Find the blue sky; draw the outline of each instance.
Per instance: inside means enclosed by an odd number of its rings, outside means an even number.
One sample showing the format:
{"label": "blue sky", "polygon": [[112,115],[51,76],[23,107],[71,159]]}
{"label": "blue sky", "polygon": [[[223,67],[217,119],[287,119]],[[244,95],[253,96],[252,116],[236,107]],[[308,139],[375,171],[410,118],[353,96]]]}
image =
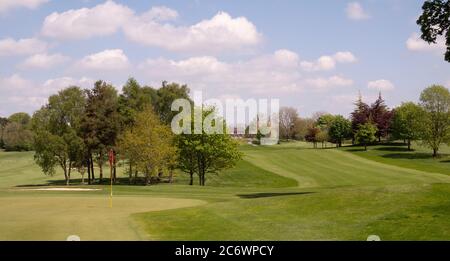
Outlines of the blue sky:
{"label": "blue sky", "polygon": [[442,42],[430,47],[417,38],[418,28],[415,21],[420,12],[423,1],[404,0],[332,1],[208,1],[204,0],[170,1],[110,1],[0,0],[0,116],[7,116],[13,112],[24,111],[31,113],[45,103],[47,97],[70,84],[90,88],[94,81],[100,79],[107,80],[120,89],[129,76],[134,76],[140,83],[159,87],[162,80],[188,84],[192,90],[203,90],[207,98],[279,98],[282,105],[297,107],[303,117],[319,111],[348,115],[359,90],[369,104],[381,92],[390,106],[395,106],[404,101],[416,101],[422,89],[434,83],[450,86],[450,64],[443,61],[444,46]]}

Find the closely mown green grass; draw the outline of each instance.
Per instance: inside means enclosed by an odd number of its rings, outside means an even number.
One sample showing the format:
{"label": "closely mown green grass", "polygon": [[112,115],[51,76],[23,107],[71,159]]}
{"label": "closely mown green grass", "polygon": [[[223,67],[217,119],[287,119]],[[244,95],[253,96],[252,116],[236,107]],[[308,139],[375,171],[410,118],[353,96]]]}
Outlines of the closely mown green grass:
{"label": "closely mown green grass", "polygon": [[217,240],[365,240],[368,235],[375,234],[386,240],[450,240],[450,178],[445,159],[435,160],[426,158],[406,159],[411,152],[395,151],[402,157],[386,157],[397,145],[371,147],[368,152],[359,151],[357,147],[312,149],[310,143],[291,142],[271,147],[240,146],[245,158],[236,167],[215,175],[207,175],[207,187],[187,186],[188,176],[178,172],[175,183],[144,186],[114,185],[113,209],[109,208],[109,185],[75,186],[89,188],[100,188],[100,191],[80,192],[25,191],[23,185],[54,185],[63,178],[60,172],[53,177],[45,177],[33,162],[32,153],[0,153],[0,239],[64,240],[67,234],[79,234],[85,239]]}

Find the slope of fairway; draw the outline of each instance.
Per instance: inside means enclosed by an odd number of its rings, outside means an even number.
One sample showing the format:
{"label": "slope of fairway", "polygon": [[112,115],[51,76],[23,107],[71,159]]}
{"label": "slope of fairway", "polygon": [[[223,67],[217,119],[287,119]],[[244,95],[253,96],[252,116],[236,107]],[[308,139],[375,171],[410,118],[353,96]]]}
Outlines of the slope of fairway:
{"label": "slope of fairway", "polygon": [[408,169],[380,163],[362,158],[349,153],[333,149],[306,149],[286,148],[282,147],[257,148],[250,150],[246,150],[247,160],[253,164],[268,171],[297,180],[299,187],[303,188],[314,187],[327,187],[359,185],[372,186],[399,184],[444,182],[450,182],[449,176]]}
{"label": "slope of fairway", "polygon": [[385,188],[345,188],[322,190],[307,190],[295,193],[244,194],[242,199],[226,202],[213,203],[197,207],[132,215],[153,238],[161,240],[360,240],[365,241],[369,235],[378,235],[384,240],[450,240],[450,203],[448,199],[450,192],[450,184],[425,185],[389,186]]}
{"label": "slope of fairway", "polygon": [[[333,149],[327,150],[315,150],[295,147],[291,145],[285,146],[242,148],[246,155],[245,159],[258,167],[277,174],[297,180],[299,185],[297,189],[275,189],[252,193],[235,193],[239,199],[212,203],[197,207],[132,215],[154,238],[164,240],[346,240],[365,240],[368,235],[375,234],[386,240],[416,240],[421,239],[446,240],[450,239],[450,202],[448,198],[450,191],[450,176],[403,168],[371,161],[349,153]],[[189,225],[184,224],[189,219]]]}
{"label": "slope of fairway", "polygon": [[19,185],[30,184],[41,184],[46,182],[50,177],[44,175],[34,161],[33,158],[34,152],[2,152],[0,149],[0,188],[11,187]]}
{"label": "slope of fairway", "polygon": [[441,146],[440,156],[436,158],[432,158],[432,153],[429,148],[424,147],[419,144],[413,144],[413,151],[408,151],[407,146],[399,143],[392,143],[392,144],[372,146],[368,147],[368,151],[364,151],[362,147],[353,146],[343,147],[342,150],[349,152],[364,158],[386,164],[412,169],[429,172],[438,173],[449,175],[450,173],[450,148],[447,146]]}
{"label": "slope of fairway", "polygon": [[[244,156],[244,160],[239,161],[236,166],[230,169],[227,169],[218,174],[209,174],[207,178],[208,186],[219,187],[246,187],[271,188],[294,187],[298,185],[296,180],[291,178],[278,175],[255,165],[250,162]],[[177,176],[176,184],[188,184],[188,174],[182,173]]]}

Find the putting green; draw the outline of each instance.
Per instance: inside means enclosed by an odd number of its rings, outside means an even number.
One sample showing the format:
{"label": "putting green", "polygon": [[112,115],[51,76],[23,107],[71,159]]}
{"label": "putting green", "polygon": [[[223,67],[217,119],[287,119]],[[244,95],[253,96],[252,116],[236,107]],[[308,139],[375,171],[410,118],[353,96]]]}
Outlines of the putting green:
{"label": "putting green", "polygon": [[0,198],[0,207],[1,211],[0,220],[0,240],[65,240],[70,235],[77,235],[83,240],[131,240],[150,239],[143,235],[129,217],[133,213],[157,211],[202,205],[205,201],[190,199],[182,199],[139,197],[113,197],[113,208],[109,208],[109,198],[96,196],[84,197],[63,196],[53,197],[46,196],[36,197],[23,196],[14,198],[8,197]]}

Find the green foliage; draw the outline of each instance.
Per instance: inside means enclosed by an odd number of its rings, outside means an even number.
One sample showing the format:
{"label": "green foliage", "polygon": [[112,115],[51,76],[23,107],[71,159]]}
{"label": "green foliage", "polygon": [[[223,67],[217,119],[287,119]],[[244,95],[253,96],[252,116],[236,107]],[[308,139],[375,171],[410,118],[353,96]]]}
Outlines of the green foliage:
{"label": "green foliage", "polygon": [[67,184],[69,184],[71,171],[72,167],[81,165],[84,160],[85,152],[85,147],[83,141],[78,135],[81,127],[81,123],[86,103],[83,91],[77,87],[71,87],[61,91],[56,95],[50,97],[47,105],[34,113],[32,120],[32,126],[35,136],[34,142],[35,156],[35,160],[45,174],[49,175],[53,175],[57,166],[62,167]]}
{"label": "green foliage", "polygon": [[305,136],[305,140],[308,142],[314,143],[313,144],[314,148],[318,147],[317,146],[318,138],[320,132],[321,132],[320,128],[319,128],[315,126],[312,126],[307,129],[307,132]]}
{"label": "green foliage", "polygon": [[[177,145],[179,149],[179,168],[185,172],[191,174],[191,180],[190,184],[192,184],[192,176],[195,172],[199,177],[199,184],[204,187],[205,183],[205,177],[207,173],[217,173],[222,170],[233,167],[242,156],[238,149],[238,143],[233,140],[226,132],[226,124],[223,124],[223,133],[206,134],[204,128],[202,128],[202,134],[194,134],[194,121],[191,122],[191,134],[181,134],[177,136]],[[208,117],[215,113],[213,108],[202,110],[202,120]],[[214,122],[223,121],[223,119],[216,117]]]}
{"label": "green foliage", "polygon": [[376,139],[377,127],[372,123],[367,123],[359,126],[359,128],[355,135],[355,141],[361,144],[365,147],[365,150],[367,150],[367,145],[375,141]]}
{"label": "green foliage", "polygon": [[95,87],[91,90],[86,90],[87,99],[84,116],[82,117],[81,126],[81,132],[86,144],[91,151],[113,146],[119,131],[120,123],[120,116],[118,112],[118,102],[117,91],[113,86],[102,81],[95,82]]}
{"label": "green foliage", "polygon": [[31,118],[29,114],[24,112],[17,112],[19,113],[15,113],[8,117],[8,121],[10,122],[14,122],[26,127],[28,127],[28,126],[30,122]]}
{"label": "green foliage", "polygon": [[330,125],[328,133],[332,141],[335,142],[338,147],[342,147],[342,142],[343,140],[351,135],[351,122],[340,115],[336,115],[338,116],[335,116]]}
{"label": "green foliage", "polygon": [[168,84],[165,82],[163,82],[163,86],[157,90],[157,99],[154,107],[162,122],[166,124],[170,124],[173,118],[176,113],[171,111],[171,106],[174,100],[182,98],[190,100],[189,95],[189,88],[185,85],[180,85],[176,83],[172,83]]}
{"label": "green foliage", "polygon": [[33,136],[30,130],[30,116],[26,113],[20,112],[11,115],[8,119],[2,118],[0,122],[1,139],[0,140],[0,148],[3,148],[8,151],[27,151],[32,149],[32,142]]}
{"label": "green foliage", "polygon": [[164,169],[173,169],[176,163],[176,148],[173,144],[173,135],[169,127],[161,122],[158,116],[153,112],[152,108],[148,106],[141,112],[137,113],[132,127],[126,130],[119,139],[119,149],[122,154],[130,160],[130,164],[134,166],[135,170],[145,175],[145,184],[150,183],[152,175],[157,173]]}
{"label": "green foliage", "polygon": [[433,155],[437,156],[441,144],[449,141],[450,121],[450,93],[448,89],[442,86],[434,85],[427,88],[421,93],[420,98],[421,105],[425,111],[424,124],[423,140],[433,151]]}
{"label": "green foliage", "polygon": [[402,103],[402,105],[395,109],[392,124],[392,128],[393,134],[395,138],[400,139],[407,140],[409,151],[411,145],[411,141],[417,140],[421,138],[423,134],[425,112],[420,106],[412,102],[408,102],[406,103]]}
{"label": "green foliage", "polygon": [[421,38],[427,42],[435,44],[437,43],[438,36],[444,36],[446,40],[446,44],[447,48],[445,55],[445,60],[450,62],[450,0],[428,0],[423,3],[422,9],[423,11],[416,24],[420,25],[421,31],[422,33]]}
{"label": "green foliage", "polygon": [[133,78],[129,78],[126,84],[122,87],[122,92],[119,97],[118,104],[118,109],[121,116],[122,120],[123,127],[127,127],[133,124],[134,119],[137,113],[141,111],[146,107],[156,103],[157,97],[156,91],[150,87],[141,87],[137,81]]}
{"label": "green foliage", "polygon": [[23,125],[17,122],[9,122],[5,127],[3,131],[3,141],[5,150],[10,151],[27,151],[32,149],[33,133],[29,130]]}

